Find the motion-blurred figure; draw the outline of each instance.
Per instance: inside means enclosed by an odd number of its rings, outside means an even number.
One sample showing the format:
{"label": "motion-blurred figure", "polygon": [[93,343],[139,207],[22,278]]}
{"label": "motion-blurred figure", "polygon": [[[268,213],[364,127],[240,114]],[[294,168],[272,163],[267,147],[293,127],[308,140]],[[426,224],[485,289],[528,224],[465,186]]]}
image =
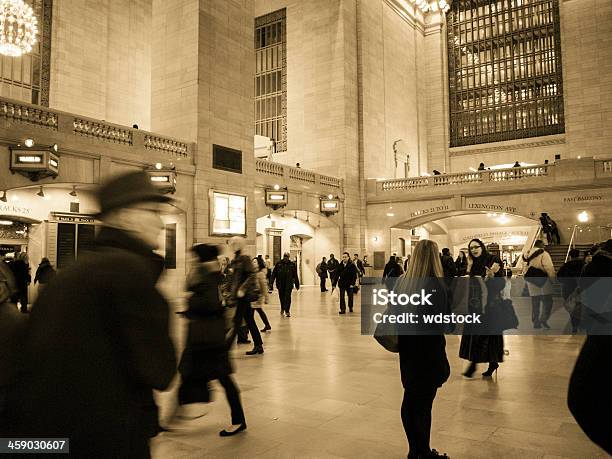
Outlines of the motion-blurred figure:
{"label": "motion-blurred figure", "polygon": [[163,270],[163,258],[153,252],[164,225],[159,215],[161,204],[170,200],[154,188],[147,173],[138,171],[115,177],[100,187],[98,197],[101,211],[99,218],[103,224],[96,241],[95,250],[58,274],[37,300],[32,311],[23,356],[23,372],[9,395],[7,409],[12,437],[70,438],[70,454],[76,457],[99,458],[149,458],[149,438],[158,432],[157,408],[154,402],[152,389],[165,390],[175,375],[176,365],[175,350],[168,333],[169,305],[155,286]]}

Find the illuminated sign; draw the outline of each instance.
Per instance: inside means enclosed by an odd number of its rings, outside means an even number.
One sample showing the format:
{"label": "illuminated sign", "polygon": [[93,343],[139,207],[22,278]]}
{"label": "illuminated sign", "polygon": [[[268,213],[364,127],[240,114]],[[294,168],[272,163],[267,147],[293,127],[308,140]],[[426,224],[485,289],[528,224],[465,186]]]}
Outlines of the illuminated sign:
{"label": "illuminated sign", "polygon": [[18,145],[9,147],[11,153],[10,158],[10,168],[13,173],[16,172],[28,177],[33,181],[39,181],[41,178],[50,177],[56,178],[59,173],[59,157],[56,153],[56,149],[52,147],[44,148],[29,148]]}
{"label": "illuminated sign", "polygon": [[246,236],[246,196],[213,191],[211,194],[212,201],[210,206],[211,212],[210,216],[211,222],[211,235],[219,235],[228,236],[239,235]]}

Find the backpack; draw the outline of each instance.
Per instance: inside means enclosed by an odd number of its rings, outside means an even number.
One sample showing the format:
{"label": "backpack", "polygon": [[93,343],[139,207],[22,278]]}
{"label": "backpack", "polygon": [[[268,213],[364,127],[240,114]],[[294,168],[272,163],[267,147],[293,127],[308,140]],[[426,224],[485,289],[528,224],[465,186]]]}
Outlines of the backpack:
{"label": "backpack", "polygon": [[320,275],[321,275],[322,271],[321,267],[321,263],[320,263],[316,266],[316,270],[315,268],[317,274]]}

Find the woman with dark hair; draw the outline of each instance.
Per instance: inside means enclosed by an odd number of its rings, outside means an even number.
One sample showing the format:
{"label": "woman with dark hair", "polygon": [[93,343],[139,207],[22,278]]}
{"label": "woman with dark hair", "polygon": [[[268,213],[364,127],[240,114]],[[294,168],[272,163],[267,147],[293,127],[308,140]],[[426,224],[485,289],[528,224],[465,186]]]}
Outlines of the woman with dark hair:
{"label": "woman with dark hair", "polygon": [[[488,252],[483,242],[478,239],[472,239],[468,245],[467,274],[469,275],[468,312],[483,315],[487,312],[487,308],[495,301],[500,299],[500,293],[505,285],[504,272],[501,268],[502,263],[499,257]],[[503,335],[482,335],[470,334],[473,328],[466,324],[461,341],[459,354],[460,358],[467,360],[471,363],[463,374],[466,377],[471,378],[476,370],[477,363],[489,363],[489,367],[481,376],[490,377],[498,369],[499,363],[503,361]],[[486,293],[486,304],[482,299]]]}
{"label": "woman with dark hair", "polygon": [[[401,376],[404,394],[401,410],[402,421],[409,445],[409,458],[448,457],[430,448],[430,435],[433,403],[438,389],[445,383],[451,372],[445,350],[446,342],[443,329],[424,328],[416,333],[409,331],[404,334],[398,332],[398,344]],[[428,292],[432,292],[432,306],[427,306],[427,313],[447,313],[449,309],[449,301],[437,244],[429,240],[420,240],[415,247],[405,275],[399,278],[395,287],[395,292],[419,291],[423,286]],[[417,309],[417,313],[425,313]]]}
{"label": "woman with dark hair", "polygon": [[260,292],[259,298],[250,306],[258,313],[264,324],[264,328],[260,332],[266,332],[272,330],[266,314],[263,308],[263,304],[268,304],[269,298],[267,277],[266,276],[267,270],[265,262],[260,254],[259,256],[253,259],[253,265],[255,270]]}
{"label": "woman with dark hair", "polygon": [[467,265],[468,263],[466,255],[464,251],[460,251],[456,260],[455,259],[455,264],[457,271],[457,275],[458,277],[465,276],[467,272]]}

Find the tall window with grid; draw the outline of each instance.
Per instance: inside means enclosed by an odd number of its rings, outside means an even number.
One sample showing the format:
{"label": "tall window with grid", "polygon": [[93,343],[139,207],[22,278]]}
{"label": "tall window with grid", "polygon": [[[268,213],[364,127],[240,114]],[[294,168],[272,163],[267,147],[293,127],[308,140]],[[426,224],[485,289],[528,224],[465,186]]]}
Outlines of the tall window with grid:
{"label": "tall window with grid", "polygon": [[276,151],[287,151],[287,130],[286,123],[287,119],[286,84],[286,10],[282,9],[255,19],[255,42],[256,66],[254,90],[255,100],[255,133],[273,139],[276,144]]}
{"label": "tall window with grid", "polygon": [[563,133],[564,128],[563,90],[559,11],[558,0],[471,0],[454,2],[447,16],[450,127],[450,147],[460,146]]}
{"label": "tall window with grid", "polygon": [[28,0],[38,21],[38,30],[37,39],[31,52],[18,57],[0,56],[0,96],[15,99],[27,103],[49,106],[50,43],[51,39],[52,0]]}

